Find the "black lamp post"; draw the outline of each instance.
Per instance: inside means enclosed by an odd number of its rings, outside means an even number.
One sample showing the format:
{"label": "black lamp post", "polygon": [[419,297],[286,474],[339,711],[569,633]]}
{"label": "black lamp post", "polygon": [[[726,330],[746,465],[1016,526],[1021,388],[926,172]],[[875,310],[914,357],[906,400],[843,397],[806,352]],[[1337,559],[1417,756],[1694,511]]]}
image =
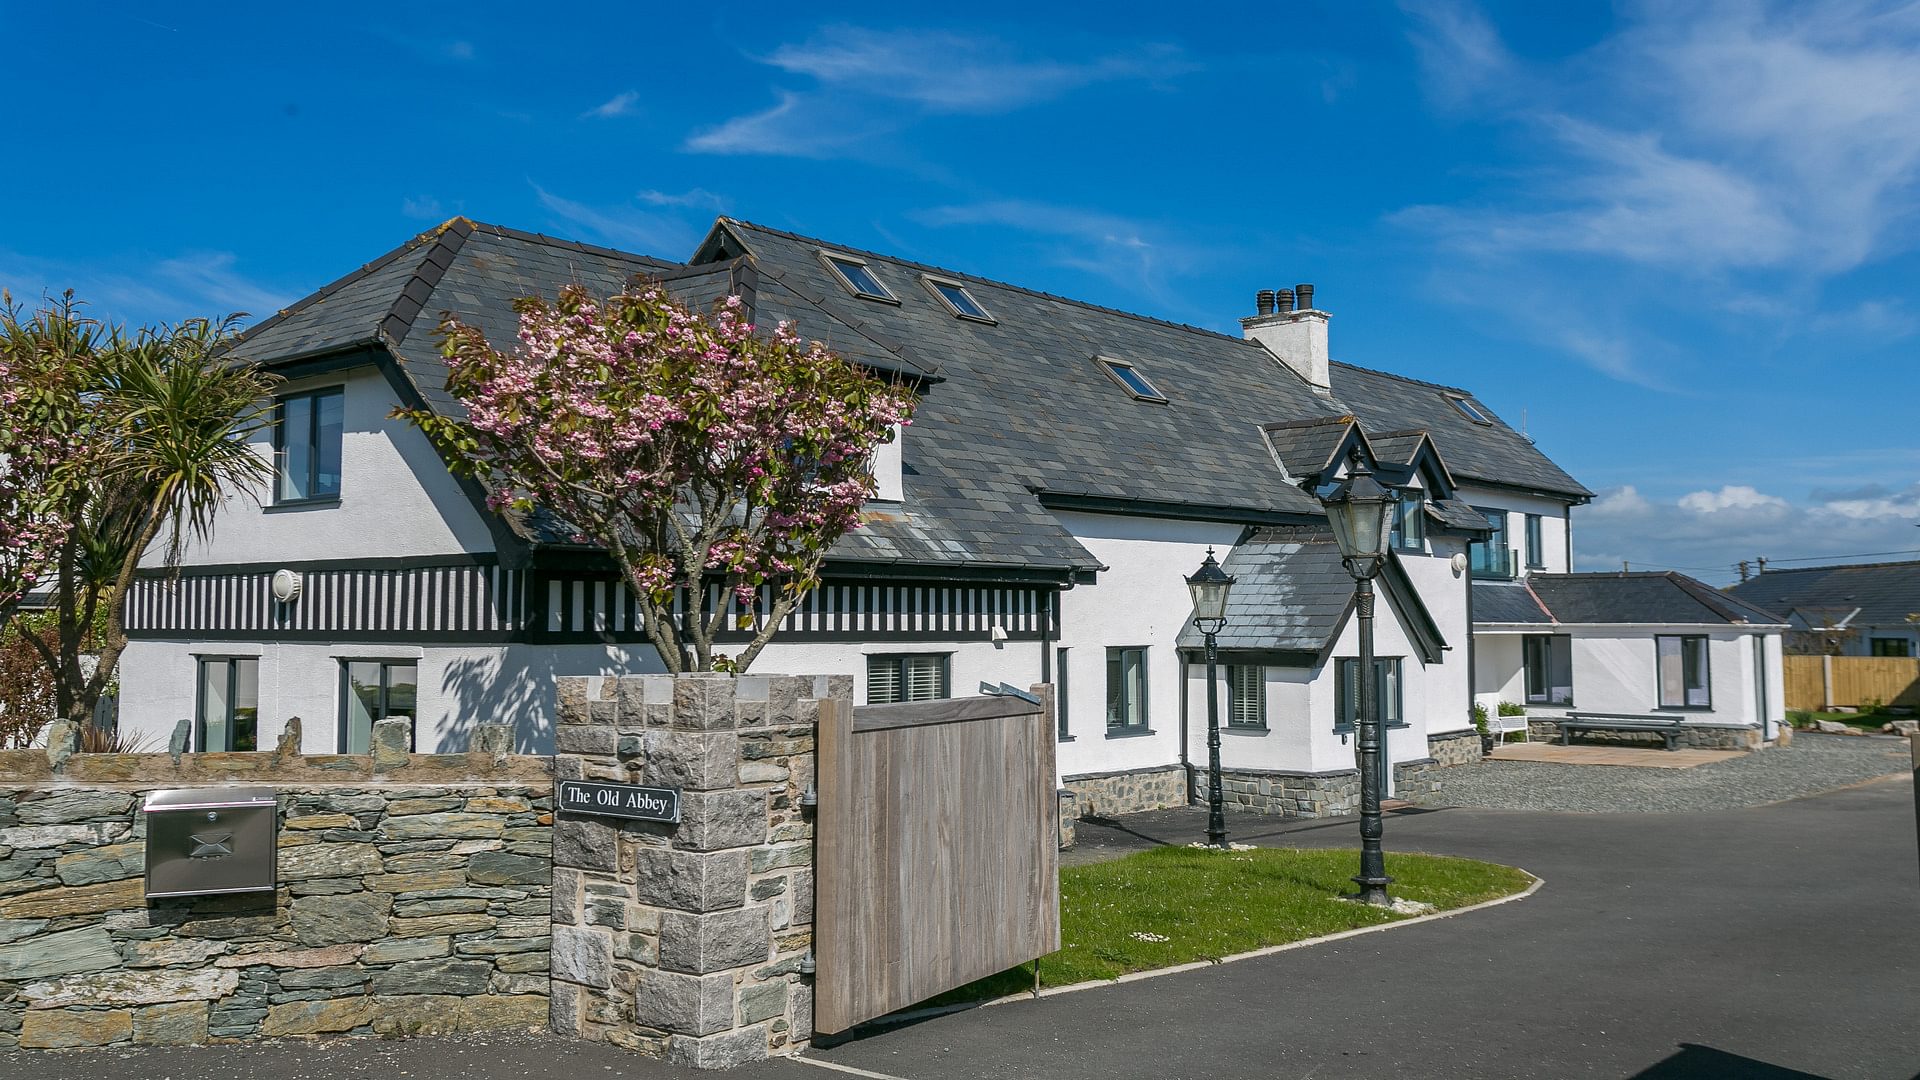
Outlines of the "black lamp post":
{"label": "black lamp post", "polygon": [[1210,547],[1200,569],[1185,579],[1191,594],[1195,611],[1194,624],[1204,636],[1207,667],[1209,775],[1210,782],[1208,840],[1210,846],[1226,849],[1227,841],[1223,810],[1218,703],[1216,636],[1224,626],[1228,594],[1235,579],[1220,568]]}
{"label": "black lamp post", "polygon": [[1382,735],[1374,674],[1374,580],[1386,558],[1394,495],[1377,481],[1356,454],[1343,481],[1323,501],[1347,572],[1355,579],[1359,639],[1357,721],[1360,765],[1362,850],[1360,873],[1352,879],[1360,886],[1360,901],[1381,907],[1390,903],[1386,886],[1393,880],[1386,875],[1381,842],[1383,831],[1381,804],[1383,772]]}

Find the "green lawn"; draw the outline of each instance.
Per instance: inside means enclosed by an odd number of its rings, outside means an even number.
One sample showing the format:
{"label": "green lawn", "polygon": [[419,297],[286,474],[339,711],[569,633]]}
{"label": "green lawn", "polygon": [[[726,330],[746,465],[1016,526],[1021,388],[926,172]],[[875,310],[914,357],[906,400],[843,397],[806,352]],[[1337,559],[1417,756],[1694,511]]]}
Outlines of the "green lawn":
{"label": "green lawn", "polygon": [[[1221,957],[1404,918],[1335,897],[1356,888],[1349,879],[1358,870],[1358,851],[1261,849],[1228,852],[1165,846],[1106,862],[1062,868],[1062,950],[1038,960],[1041,987],[1060,986]],[[1450,857],[1388,853],[1392,894],[1450,910],[1522,891],[1532,879],[1514,868]],[[1034,971],[1031,963],[944,994],[923,1004],[936,1005],[986,999],[1033,989]]]}

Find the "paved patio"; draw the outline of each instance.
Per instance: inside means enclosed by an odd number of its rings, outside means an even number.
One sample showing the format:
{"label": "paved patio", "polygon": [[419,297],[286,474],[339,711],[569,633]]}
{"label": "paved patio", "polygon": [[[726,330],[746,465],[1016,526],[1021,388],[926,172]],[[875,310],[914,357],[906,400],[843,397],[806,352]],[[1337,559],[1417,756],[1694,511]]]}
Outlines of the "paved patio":
{"label": "paved patio", "polygon": [[1491,758],[1498,761],[1526,761],[1581,765],[1593,765],[1683,769],[1736,759],[1747,752],[1698,749],[1679,749],[1671,751],[1657,748],[1597,745],[1561,745],[1543,742],[1497,744]]}

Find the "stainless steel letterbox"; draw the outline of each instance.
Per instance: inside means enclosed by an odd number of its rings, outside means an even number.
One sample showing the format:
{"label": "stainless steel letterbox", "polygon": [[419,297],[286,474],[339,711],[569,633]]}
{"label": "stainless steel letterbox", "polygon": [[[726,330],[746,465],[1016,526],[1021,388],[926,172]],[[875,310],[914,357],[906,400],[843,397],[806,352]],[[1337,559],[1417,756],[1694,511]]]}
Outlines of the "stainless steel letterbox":
{"label": "stainless steel letterbox", "polygon": [[152,898],[274,891],[277,883],[277,795],[272,789],[226,787],[156,791],[146,798],[146,897]]}

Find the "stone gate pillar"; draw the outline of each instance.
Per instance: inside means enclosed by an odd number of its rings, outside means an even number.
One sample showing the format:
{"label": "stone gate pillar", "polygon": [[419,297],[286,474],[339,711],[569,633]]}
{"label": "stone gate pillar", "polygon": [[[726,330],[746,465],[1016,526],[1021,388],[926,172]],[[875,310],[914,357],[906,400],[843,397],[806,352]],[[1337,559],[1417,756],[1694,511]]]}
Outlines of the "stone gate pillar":
{"label": "stone gate pillar", "polygon": [[555,768],[557,778],[644,784],[680,790],[683,817],[677,825],[558,814],[554,826],[553,931],[551,1021],[556,1032],[620,1045],[698,1067],[722,1068],[803,1048],[811,1035],[812,979],[801,970],[813,940],[813,822],[800,800],[813,784],[818,701],[827,696],[851,701],[851,676],[700,675],[560,679]]}

